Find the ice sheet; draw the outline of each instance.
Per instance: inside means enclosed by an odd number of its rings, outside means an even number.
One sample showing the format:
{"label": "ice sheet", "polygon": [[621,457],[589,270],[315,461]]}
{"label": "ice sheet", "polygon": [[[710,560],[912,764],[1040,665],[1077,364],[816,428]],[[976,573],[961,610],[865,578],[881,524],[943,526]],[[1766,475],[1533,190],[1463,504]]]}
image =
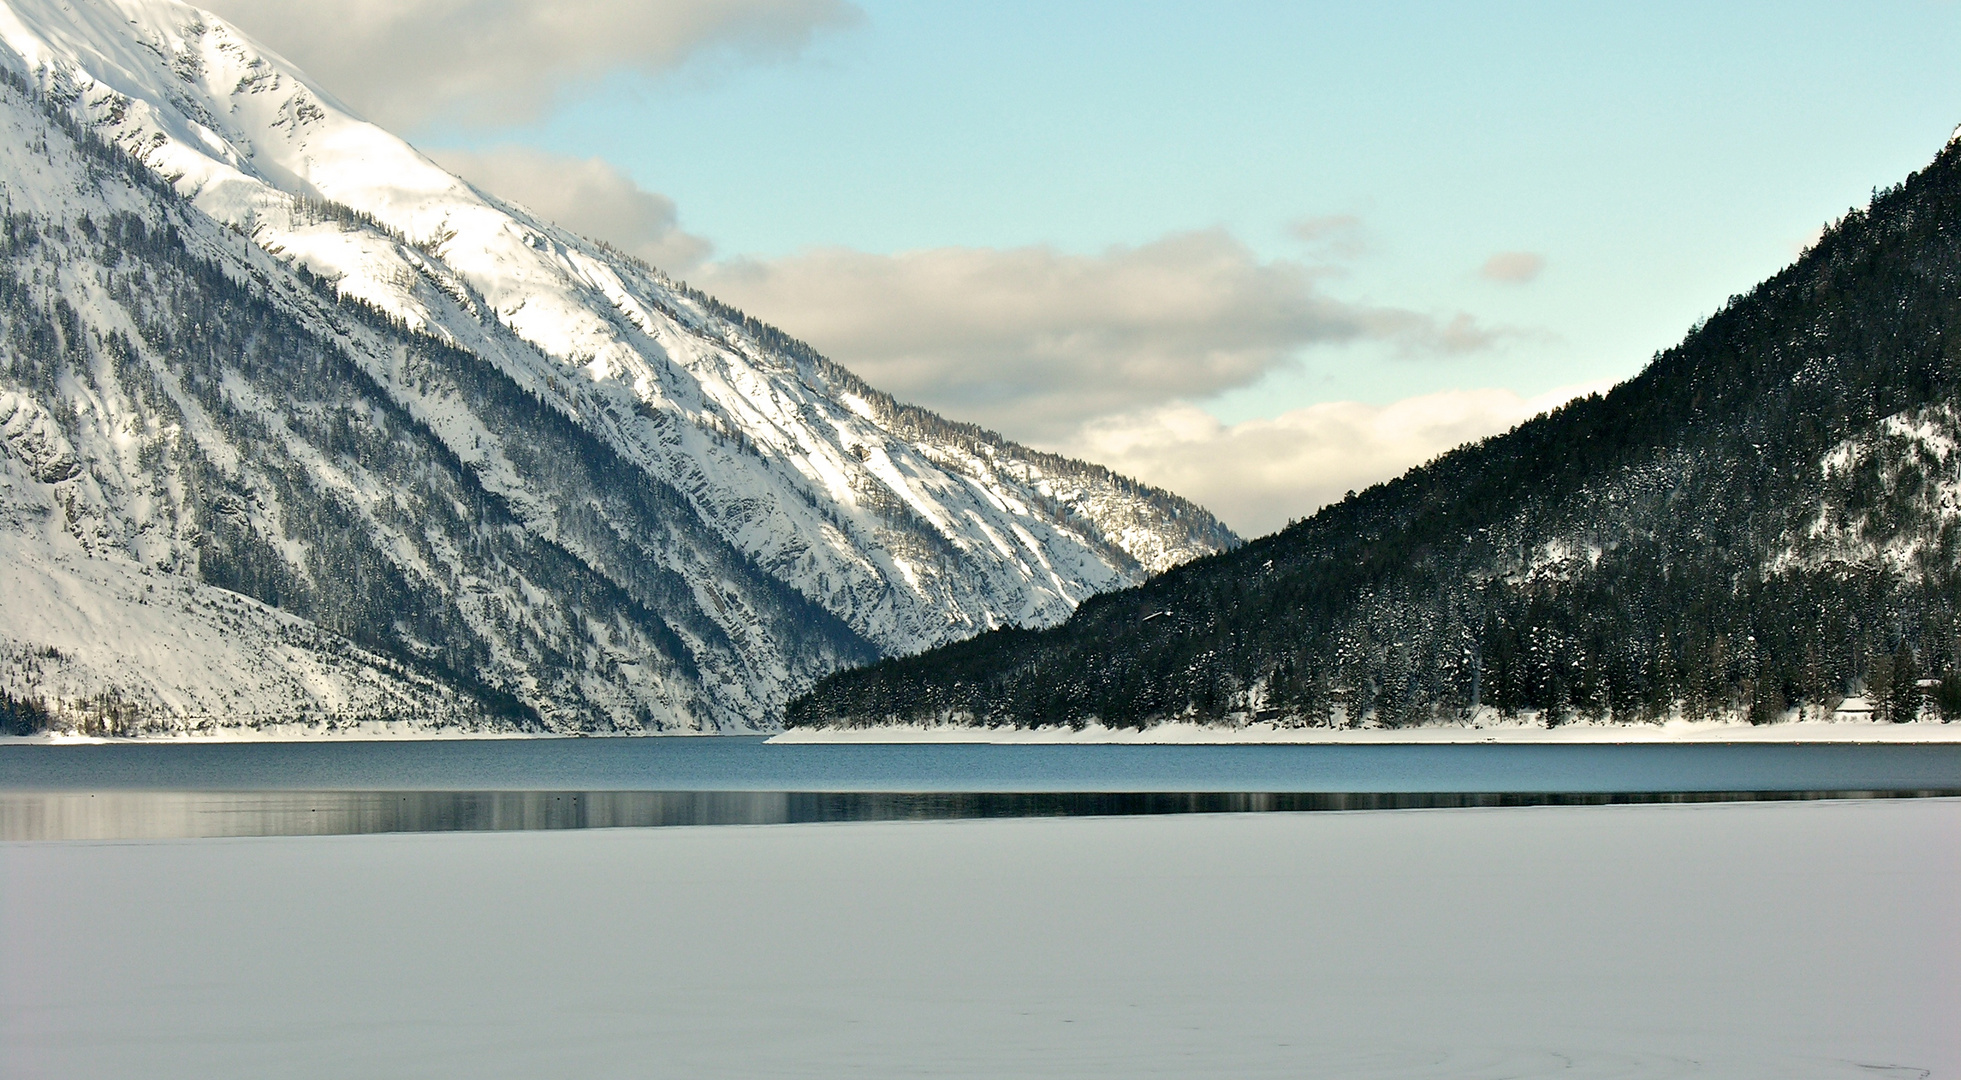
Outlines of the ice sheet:
{"label": "ice sheet", "polygon": [[8,1075],[40,1077],[774,1077],[882,1076],[1027,1077],[1952,1077],[1960,1074],[1961,801],[1923,801],[1001,821],[0,846],[0,1055]]}

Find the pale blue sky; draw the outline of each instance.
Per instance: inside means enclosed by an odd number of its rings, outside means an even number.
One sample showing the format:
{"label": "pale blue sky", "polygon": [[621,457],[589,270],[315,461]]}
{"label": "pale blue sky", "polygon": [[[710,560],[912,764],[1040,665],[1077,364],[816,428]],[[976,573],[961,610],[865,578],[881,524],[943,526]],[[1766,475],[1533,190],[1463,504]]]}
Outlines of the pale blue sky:
{"label": "pale blue sky", "polygon": [[[1267,259],[1310,255],[1286,228],[1295,219],[1344,214],[1360,218],[1366,248],[1323,285],[1332,296],[1476,319],[1517,332],[1492,348],[1446,357],[1392,357],[1381,347],[1308,348],[1301,367],[1202,403],[1229,421],[1335,398],[1382,402],[1442,387],[1503,386],[1525,393],[1634,371],[1696,318],[1789,260],[1818,225],[1930,159],[1961,115],[1961,8],[1937,3],[1580,6],[1567,4],[964,4],[864,1],[857,25],[822,32],[801,56],[768,63],[706,57],[668,76],[617,74],[530,127],[426,130],[422,141],[457,146],[518,142],[563,154],[605,157],[678,204],[681,226],[728,254],[778,256],[819,245],[870,251],[1044,243],[1080,253],[1220,225]],[[1474,273],[1496,251],[1542,252],[1547,268],[1530,284],[1497,284]]]}

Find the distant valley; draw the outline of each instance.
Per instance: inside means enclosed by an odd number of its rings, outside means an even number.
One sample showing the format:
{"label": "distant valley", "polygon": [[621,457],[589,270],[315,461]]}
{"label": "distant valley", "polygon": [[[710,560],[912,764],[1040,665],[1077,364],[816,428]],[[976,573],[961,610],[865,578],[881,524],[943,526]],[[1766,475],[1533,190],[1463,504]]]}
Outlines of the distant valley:
{"label": "distant valley", "polygon": [[4,0],[0,24],[0,734],[248,736],[843,731],[996,728],[1032,732],[1333,732],[1438,727],[1961,718],[1961,145],[1832,227],[1788,269],[1725,305],[1630,381],[1453,452],[1249,544],[1188,499],[898,402],[801,342],[594,238],[581,237],[454,177],[225,22],[172,0]]}

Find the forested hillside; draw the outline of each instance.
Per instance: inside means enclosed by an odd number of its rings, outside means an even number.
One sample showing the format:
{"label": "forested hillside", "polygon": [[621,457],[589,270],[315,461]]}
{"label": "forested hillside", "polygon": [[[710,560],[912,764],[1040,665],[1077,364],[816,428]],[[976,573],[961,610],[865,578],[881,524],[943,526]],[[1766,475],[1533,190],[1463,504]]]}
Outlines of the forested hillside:
{"label": "forested hillside", "polygon": [[1887,719],[1961,705],[1957,666],[1957,528],[1961,497],[1961,144],[1950,144],[1930,166],[1843,219],[1791,267],[1727,304],[1635,378],[1346,499],[1276,534],[1085,603],[1067,623],[1048,630],[1011,629],[828,678],[789,708],[792,725],[957,722],[1140,726],[1167,719],[1404,725],[1504,714],[1625,721],[1742,715],[1756,721],[1831,708],[1847,694],[1865,693]]}

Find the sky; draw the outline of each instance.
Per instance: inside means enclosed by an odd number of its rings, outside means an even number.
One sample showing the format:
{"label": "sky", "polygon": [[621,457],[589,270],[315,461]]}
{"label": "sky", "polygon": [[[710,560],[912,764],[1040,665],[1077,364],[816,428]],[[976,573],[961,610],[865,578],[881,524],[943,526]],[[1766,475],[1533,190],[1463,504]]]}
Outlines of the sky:
{"label": "sky", "polygon": [[376,0],[219,0],[217,11],[297,62],[339,97],[484,188],[628,250],[809,342],[894,394],[1038,446],[1091,458],[1196,499],[1251,536],[1573,395],[1626,379],[1697,320],[1793,259],[1825,224],[1932,159],[1961,119],[1961,5],[1930,2],[1733,4],[901,3],[880,0]]}

